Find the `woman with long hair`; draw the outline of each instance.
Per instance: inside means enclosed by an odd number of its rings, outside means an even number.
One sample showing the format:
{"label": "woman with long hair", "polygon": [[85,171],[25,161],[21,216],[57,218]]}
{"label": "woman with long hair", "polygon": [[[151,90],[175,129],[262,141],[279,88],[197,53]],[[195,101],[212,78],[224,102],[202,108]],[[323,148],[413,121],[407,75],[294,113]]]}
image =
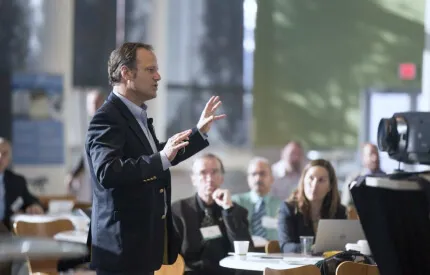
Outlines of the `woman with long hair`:
{"label": "woman with long hair", "polygon": [[320,219],[346,219],[346,209],[340,203],[336,174],[333,167],[329,161],[322,159],[317,159],[308,163],[302,172],[298,187],[288,200],[281,204],[279,212],[278,223],[279,241],[281,249],[284,253],[295,252],[300,252],[300,236],[316,236],[317,232],[318,223]]}

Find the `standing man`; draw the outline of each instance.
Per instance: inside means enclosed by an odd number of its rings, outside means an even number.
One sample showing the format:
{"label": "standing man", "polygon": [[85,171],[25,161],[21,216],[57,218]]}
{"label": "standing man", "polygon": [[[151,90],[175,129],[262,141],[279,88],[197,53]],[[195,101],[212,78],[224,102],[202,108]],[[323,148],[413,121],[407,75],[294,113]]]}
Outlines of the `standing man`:
{"label": "standing man", "polygon": [[218,97],[210,97],[195,128],[174,135],[164,143],[160,143],[155,134],[151,118],[147,117],[145,102],[157,96],[157,83],[161,78],[158,72],[157,59],[150,45],[142,43],[125,43],[111,53],[108,64],[109,79],[113,89],[107,100],[97,112],[90,123],[87,137],[86,146],[94,192],[90,235],[91,239],[91,263],[98,275],[117,274],[152,274],[164,264],[174,264],[180,249],[181,241],[175,233],[172,221],[171,204],[171,179],[169,167],[175,165],[208,146],[207,135],[213,121],[224,118],[226,115],[214,115],[221,102]]}

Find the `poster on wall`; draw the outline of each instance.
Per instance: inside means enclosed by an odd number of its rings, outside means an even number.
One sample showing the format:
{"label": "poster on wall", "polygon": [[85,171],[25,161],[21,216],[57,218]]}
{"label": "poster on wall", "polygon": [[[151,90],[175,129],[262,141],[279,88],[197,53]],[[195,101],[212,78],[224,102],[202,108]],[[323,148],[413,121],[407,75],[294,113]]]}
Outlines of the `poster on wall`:
{"label": "poster on wall", "polygon": [[[12,158],[14,167],[18,168],[22,166],[40,171],[57,166],[64,167],[65,157],[65,150],[63,117],[63,77],[59,75],[45,74],[35,74],[22,73],[13,75],[12,83]],[[33,178],[28,179],[30,185],[37,187],[43,191],[44,187],[49,181],[49,175],[42,171],[37,177],[32,173]]]}

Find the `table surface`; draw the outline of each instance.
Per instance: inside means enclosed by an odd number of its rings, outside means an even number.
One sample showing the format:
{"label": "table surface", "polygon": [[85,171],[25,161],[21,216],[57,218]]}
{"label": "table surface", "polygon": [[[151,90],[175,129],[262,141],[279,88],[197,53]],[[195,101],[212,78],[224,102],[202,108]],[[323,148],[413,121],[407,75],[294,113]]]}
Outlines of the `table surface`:
{"label": "table surface", "polygon": [[56,220],[61,219],[69,219],[73,224],[77,230],[88,230],[89,220],[88,218],[83,216],[72,213],[58,213],[56,214],[43,214],[39,215],[21,214],[17,214],[12,216],[11,219],[12,222],[20,221],[29,222],[47,222]]}
{"label": "table surface", "polygon": [[305,265],[310,265],[315,264],[319,261],[323,259],[323,257],[304,256],[300,254],[276,254],[254,253],[248,253],[246,257],[242,258],[236,255],[231,255],[224,258],[220,261],[220,266],[228,268],[244,270],[263,271],[267,268],[276,269],[289,269],[294,268]]}
{"label": "table surface", "polygon": [[87,242],[88,231],[83,231],[75,230],[73,231],[65,231],[57,233],[53,238],[58,241],[64,241],[78,243],[82,244],[86,244]]}

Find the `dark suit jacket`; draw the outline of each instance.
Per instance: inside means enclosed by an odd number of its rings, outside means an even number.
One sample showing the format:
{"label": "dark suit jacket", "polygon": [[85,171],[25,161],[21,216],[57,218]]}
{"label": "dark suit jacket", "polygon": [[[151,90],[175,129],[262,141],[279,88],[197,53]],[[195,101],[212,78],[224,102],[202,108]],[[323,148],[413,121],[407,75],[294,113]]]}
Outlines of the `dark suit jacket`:
{"label": "dark suit jacket", "polygon": [[[175,202],[172,206],[173,218],[174,225],[177,233],[182,240],[181,254],[184,258],[187,268],[196,272],[192,274],[204,274],[208,275],[217,274],[224,274],[229,271],[220,267],[218,262],[216,263],[210,262],[206,259],[202,258],[202,251],[204,247],[204,243],[203,238],[200,232],[199,207],[195,196]],[[228,210],[223,210],[222,213],[223,224],[225,225],[227,237],[230,243],[230,251],[234,251],[233,241],[245,240],[250,241],[250,251],[253,251],[253,245],[249,231],[248,225],[247,210],[235,203],[234,206]]]}
{"label": "dark suit jacket", "polygon": [[[36,203],[40,204],[39,200],[29,192],[25,178],[23,176],[16,174],[10,170],[5,170],[4,175],[5,199],[5,210],[3,222],[8,229],[12,228],[11,227],[10,220],[12,215],[17,212],[21,211],[25,211],[28,206]],[[17,209],[11,209],[18,205],[20,207]],[[17,203],[22,200],[21,204]]]}
{"label": "dark suit jacket", "polygon": [[[172,224],[171,207],[171,176],[169,170],[163,171],[160,153],[152,151],[150,144],[138,123],[126,105],[115,95],[111,93],[107,100],[97,112],[90,123],[87,135],[86,150],[88,157],[94,193],[90,233],[92,254],[92,267],[112,272],[143,271],[152,271],[157,270],[162,266],[164,252],[165,234],[167,234],[168,258],[168,263],[172,264],[176,260],[180,246],[180,240],[176,235]],[[174,165],[186,159],[210,144],[194,128],[189,143],[184,153],[177,156],[171,164]],[[165,144],[160,144],[155,136],[154,130],[151,123],[149,128],[159,151],[163,148]],[[167,199],[167,218],[164,214],[165,207],[164,195]]]}
{"label": "dark suit jacket", "polygon": [[[296,252],[300,252],[300,236],[316,236],[313,227],[312,222],[305,222],[303,215],[297,211],[295,204],[288,202],[283,202],[280,207],[278,218],[278,227],[279,241],[281,249],[284,253]],[[346,211],[345,207],[339,204],[334,219],[346,219]],[[326,213],[322,213],[322,218],[328,218]]]}

